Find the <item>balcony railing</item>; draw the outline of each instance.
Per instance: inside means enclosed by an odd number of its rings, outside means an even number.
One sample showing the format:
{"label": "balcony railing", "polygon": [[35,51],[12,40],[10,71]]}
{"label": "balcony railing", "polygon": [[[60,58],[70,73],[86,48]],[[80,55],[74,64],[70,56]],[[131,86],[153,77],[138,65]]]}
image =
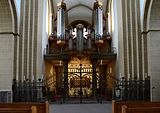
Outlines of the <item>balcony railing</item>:
{"label": "balcony railing", "polygon": [[141,100],[146,101],[150,101],[150,76],[148,76],[144,79],[137,79],[137,77],[133,78],[135,79],[129,78],[131,79],[127,79],[123,77],[122,78],[119,82],[120,83],[117,83],[115,88],[114,89],[114,97],[112,97],[116,100],[129,101],[134,101],[132,100],[136,101]]}
{"label": "balcony railing", "polygon": [[[77,52],[76,49],[71,49],[73,50],[66,49],[52,48],[45,48],[44,51],[44,55],[54,54],[58,55],[56,54],[67,53],[71,53],[69,52],[73,53],[71,52]],[[110,53],[115,54],[117,52],[115,47],[111,47],[113,48],[101,49],[94,49],[96,48],[90,49],[84,49],[84,51],[82,52],[89,53],[99,53],[97,52],[102,53]]]}

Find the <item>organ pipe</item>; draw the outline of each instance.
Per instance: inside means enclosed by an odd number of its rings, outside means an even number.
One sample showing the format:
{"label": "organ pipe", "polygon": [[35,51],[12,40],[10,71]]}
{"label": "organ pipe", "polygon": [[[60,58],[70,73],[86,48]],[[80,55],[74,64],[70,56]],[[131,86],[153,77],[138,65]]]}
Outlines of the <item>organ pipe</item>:
{"label": "organ pipe", "polygon": [[69,37],[69,50],[72,50],[73,48],[73,33],[72,35],[73,29],[72,28],[68,31],[70,32]]}
{"label": "organ pipe", "polygon": [[58,8],[57,15],[57,44],[60,44],[58,45],[63,46],[65,43],[65,17],[66,5],[63,1],[57,4]]}
{"label": "organ pipe", "polygon": [[83,25],[81,24],[79,24],[76,26],[77,30],[77,43],[76,41],[77,45],[77,51],[82,52],[83,50],[83,45],[84,47],[83,42]]}
{"label": "organ pipe", "polygon": [[88,46],[88,49],[91,49],[92,45],[91,47],[91,28],[89,27],[87,28],[88,36],[87,34],[87,39],[88,43],[87,41],[88,45],[87,43]]}
{"label": "organ pipe", "polygon": [[103,16],[102,3],[98,1],[97,0],[94,4],[94,17],[95,15],[94,21],[95,25],[94,23],[95,33],[95,37],[96,43],[100,44],[103,43],[102,37],[103,35]]}

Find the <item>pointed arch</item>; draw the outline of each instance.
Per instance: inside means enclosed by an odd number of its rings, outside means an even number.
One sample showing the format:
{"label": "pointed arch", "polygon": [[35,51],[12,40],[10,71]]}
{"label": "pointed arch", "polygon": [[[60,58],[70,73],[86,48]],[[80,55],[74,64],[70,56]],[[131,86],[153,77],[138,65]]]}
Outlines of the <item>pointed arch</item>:
{"label": "pointed arch", "polygon": [[[17,18],[16,7],[14,2],[16,2],[13,0],[0,0],[0,15],[1,13],[0,22],[0,53],[2,53],[1,56],[0,63],[1,61],[0,67],[1,73],[4,73],[0,75],[1,76],[0,83],[0,89],[5,89],[12,90],[12,81],[15,76],[14,71],[16,68],[16,60],[17,60],[16,56],[16,52],[15,48],[17,47],[15,41],[17,41],[17,34],[18,36],[17,29],[18,27],[17,22]],[[4,82],[5,80],[5,84]]]}
{"label": "pointed arch", "polygon": [[92,11],[93,9],[88,6],[87,6],[83,4],[79,4],[75,5],[68,9],[67,12],[68,12],[73,9],[79,7],[83,7],[88,9]]}
{"label": "pointed arch", "polygon": [[150,11],[151,1],[153,0],[146,0],[144,11],[143,22],[143,31],[146,32],[148,28],[147,28],[149,17],[150,12],[149,14]]}
{"label": "pointed arch", "polygon": [[9,0],[10,4],[10,6],[12,17],[13,27],[13,31],[15,35],[18,34],[18,19],[17,16],[18,18],[17,13],[17,9],[15,3],[15,1],[11,0]]}
{"label": "pointed arch", "polygon": [[[160,42],[159,38],[160,34],[160,11],[159,7],[160,5],[160,1],[158,0],[146,0],[145,10],[144,15],[143,26],[144,32],[142,32],[144,43],[144,60],[148,66],[148,72],[151,77],[151,90],[152,94],[151,96],[151,100],[160,100],[160,95],[158,95],[158,92],[160,92],[160,86],[156,85],[158,84],[160,79],[159,77],[160,71],[159,72],[160,64],[159,59],[160,55],[160,51],[159,53],[160,48],[159,44]],[[153,91],[152,87],[156,87]]]}

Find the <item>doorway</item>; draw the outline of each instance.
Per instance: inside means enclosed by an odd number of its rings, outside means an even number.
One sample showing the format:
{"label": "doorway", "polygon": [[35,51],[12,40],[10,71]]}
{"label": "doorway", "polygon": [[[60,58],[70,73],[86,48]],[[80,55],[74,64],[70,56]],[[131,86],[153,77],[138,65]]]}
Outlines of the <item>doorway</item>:
{"label": "doorway", "polygon": [[80,102],[82,102],[82,100],[85,100],[92,97],[92,92],[93,94],[92,89],[92,65],[85,67],[87,66],[83,66],[83,64],[80,64],[78,68],[68,68],[68,81],[69,85],[68,83],[69,91],[69,97],[72,98],[76,99],[80,99]]}

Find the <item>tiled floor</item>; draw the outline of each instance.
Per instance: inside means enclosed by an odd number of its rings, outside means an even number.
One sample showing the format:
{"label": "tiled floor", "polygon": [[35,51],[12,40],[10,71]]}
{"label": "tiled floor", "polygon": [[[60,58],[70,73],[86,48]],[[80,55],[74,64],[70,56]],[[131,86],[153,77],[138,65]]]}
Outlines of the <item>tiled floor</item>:
{"label": "tiled floor", "polygon": [[50,113],[112,113],[111,103],[106,103],[108,104],[50,104]]}

